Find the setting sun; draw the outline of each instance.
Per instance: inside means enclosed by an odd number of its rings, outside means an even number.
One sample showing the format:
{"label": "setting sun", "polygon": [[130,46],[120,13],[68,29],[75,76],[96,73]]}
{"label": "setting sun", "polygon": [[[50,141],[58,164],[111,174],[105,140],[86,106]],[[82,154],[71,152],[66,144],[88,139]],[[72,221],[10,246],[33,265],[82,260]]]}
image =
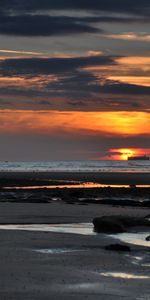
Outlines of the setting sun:
{"label": "setting sun", "polygon": [[132,156],[135,155],[135,151],[134,151],[130,149],[120,149],[120,158],[123,160],[127,160],[129,156],[130,157]]}
{"label": "setting sun", "polygon": [[127,160],[128,158],[129,157],[138,155],[142,155],[144,154],[143,149],[134,149],[126,148],[122,148],[120,149],[112,149],[110,150],[111,156],[112,159],[123,160]]}

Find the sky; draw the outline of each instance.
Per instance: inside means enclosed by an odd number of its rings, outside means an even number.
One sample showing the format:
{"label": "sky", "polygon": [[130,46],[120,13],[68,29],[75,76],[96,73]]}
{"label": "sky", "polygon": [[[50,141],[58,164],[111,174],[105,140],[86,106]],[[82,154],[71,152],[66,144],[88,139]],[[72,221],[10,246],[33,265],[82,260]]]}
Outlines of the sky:
{"label": "sky", "polygon": [[150,0],[29,0],[0,0],[0,161],[25,161],[74,160],[125,159],[130,155],[150,155],[150,26]]}

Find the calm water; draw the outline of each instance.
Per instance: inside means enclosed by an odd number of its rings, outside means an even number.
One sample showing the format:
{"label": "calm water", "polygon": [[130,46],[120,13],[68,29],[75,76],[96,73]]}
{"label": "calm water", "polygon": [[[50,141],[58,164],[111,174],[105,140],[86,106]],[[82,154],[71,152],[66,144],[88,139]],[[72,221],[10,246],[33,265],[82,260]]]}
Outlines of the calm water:
{"label": "calm water", "polygon": [[150,161],[110,161],[112,160],[106,161],[98,161],[94,160],[96,161],[61,161],[39,162],[0,162],[0,171],[5,171],[9,172],[16,171],[49,171],[80,171],[105,172],[150,172]]}

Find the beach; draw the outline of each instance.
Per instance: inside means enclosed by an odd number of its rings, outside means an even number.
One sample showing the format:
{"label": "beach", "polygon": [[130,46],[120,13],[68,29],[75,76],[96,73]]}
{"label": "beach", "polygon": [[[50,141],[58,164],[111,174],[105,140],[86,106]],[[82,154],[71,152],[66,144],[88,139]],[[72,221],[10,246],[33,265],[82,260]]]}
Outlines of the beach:
{"label": "beach", "polygon": [[[149,241],[146,246],[123,242],[120,243],[130,246],[130,251],[108,251],[105,247],[112,244],[121,242],[116,236],[104,233],[84,233],[81,225],[81,233],[69,233],[61,228],[65,223],[69,228],[79,224],[83,224],[86,230],[86,224],[92,226],[92,220],[96,217],[117,215],[142,218],[150,214],[149,207],[126,206],[122,205],[92,204],[92,201],[85,203],[81,203],[78,199],[81,195],[81,191],[69,189],[53,189],[53,198],[55,198],[54,190],[58,193],[69,193],[67,201],[58,199],[51,199],[45,203],[43,201],[44,193],[47,193],[47,189],[35,189],[36,196],[33,202],[27,201],[23,201],[23,193],[20,198],[19,190],[12,190],[15,195],[19,194],[17,202],[13,199],[6,199],[8,200],[0,203],[0,238],[1,242],[0,251],[0,271],[1,275],[0,286],[0,299],[11,299],[18,300],[28,299],[32,300],[36,299],[43,300],[76,299],[80,300],[84,299],[93,300],[101,299],[112,300],[116,299],[119,300],[127,299],[132,300],[146,300],[150,299],[149,284],[150,275],[149,270],[150,265],[149,254]],[[48,180],[85,180],[85,174],[47,173],[22,173],[0,173],[1,182],[7,186],[12,185],[12,189],[17,185],[26,186],[30,183],[39,185]],[[98,180],[98,174],[86,174],[88,181]],[[107,174],[109,185],[116,177],[112,174]],[[140,178],[145,178],[144,184],[149,182],[148,175],[142,174]],[[56,232],[50,231],[47,226],[54,226],[58,227]],[[84,195],[92,195],[92,189],[85,189]],[[129,179],[129,174],[124,174],[124,182]],[[2,199],[2,193],[8,195],[6,190],[1,190],[1,201]],[[119,197],[124,194],[124,189],[119,189],[123,193],[119,192]],[[149,189],[146,189],[147,199],[149,194]],[[17,225],[22,226],[20,229],[13,227]],[[109,196],[111,191],[108,187],[103,193],[109,190]],[[145,229],[149,236],[149,228]],[[137,175],[133,178],[139,180]],[[76,201],[72,201],[71,197],[76,199]],[[134,181],[135,184],[140,181]],[[98,194],[98,188],[95,193]],[[35,225],[40,227],[36,229]],[[138,228],[139,231],[144,228]]]}
{"label": "beach", "polygon": [[150,20],[150,0],[144,0],[69,0],[0,0],[0,156],[0,300],[150,300],[150,58],[149,54],[150,34],[148,27]]}

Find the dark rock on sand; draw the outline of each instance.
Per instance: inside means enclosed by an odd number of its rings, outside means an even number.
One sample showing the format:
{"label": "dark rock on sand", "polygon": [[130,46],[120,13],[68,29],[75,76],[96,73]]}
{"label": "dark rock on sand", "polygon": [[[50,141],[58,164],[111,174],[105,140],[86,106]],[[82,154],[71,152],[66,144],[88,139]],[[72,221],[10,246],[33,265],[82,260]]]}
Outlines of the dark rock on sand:
{"label": "dark rock on sand", "polygon": [[148,241],[150,241],[150,236],[147,236],[145,240]]}
{"label": "dark rock on sand", "polygon": [[148,219],[139,217],[121,216],[117,216],[117,215],[115,216],[104,216],[99,218],[99,217],[93,219],[94,229],[96,232],[111,233],[116,233],[125,232],[129,229],[128,228],[136,226],[150,226],[150,222]]}
{"label": "dark rock on sand", "polygon": [[95,231],[101,233],[99,232],[104,233],[118,233],[125,232],[126,230],[126,228],[119,221],[114,219],[113,221],[111,218],[107,217],[102,217],[100,218],[95,218],[93,219],[94,229]]}
{"label": "dark rock on sand", "polygon": [[105,250],[120,251],[128,251],[129,252],[131,250],[129,246],[124,245],[120,244],[112,244],[105,246]]}
{"label": "dark rock on sand", "polygon": [[150,215],[146,215],[145,218],[146,219],[150,219]]}

